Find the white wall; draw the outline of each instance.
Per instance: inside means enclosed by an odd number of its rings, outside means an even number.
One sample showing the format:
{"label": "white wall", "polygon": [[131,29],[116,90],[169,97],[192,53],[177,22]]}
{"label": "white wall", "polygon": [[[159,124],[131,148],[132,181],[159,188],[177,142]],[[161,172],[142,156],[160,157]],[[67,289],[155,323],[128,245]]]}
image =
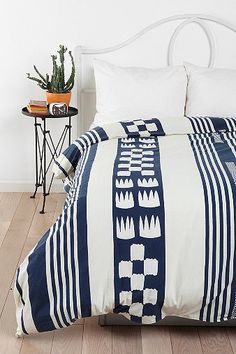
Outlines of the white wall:
{"label": "white wall", "polygon": [[[28,0],[20,1],[8,0],[0,3],[0,19],[1,46],[0,67],[1,78],[0,93],[1,104],[0,125],[0,191],[30,190],[34,182],[34,156],[33,121],[21,116],[21,107],[25,105],[30,98],[44,98],[44,93],[33,83],[26,79],[25,72],[32,71],[32,64],[37,64],[41,70],[50,70],[49,54],[53,53],[61,42],[72,49],[79,44],[94,47],[103,47],[112,45],[126,39],[144,27],[157,20],[171,15],[185,13],[201,13],[215,15],[236,24],[236,0],[161,0],[77,0]],[[59,122],[54,122],[51,126],[56,132],[60,127]],[[236,58],[232,59],[236,62]]]}

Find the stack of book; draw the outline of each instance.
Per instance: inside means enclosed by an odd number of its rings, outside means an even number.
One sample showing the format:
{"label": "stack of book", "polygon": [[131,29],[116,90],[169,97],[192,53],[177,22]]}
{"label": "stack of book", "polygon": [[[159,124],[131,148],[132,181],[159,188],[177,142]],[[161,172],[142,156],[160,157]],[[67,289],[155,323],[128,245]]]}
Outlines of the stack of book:
{"label": "stack of book", "polygon": [[32,113],[41,114],[47,114],[48,112],[47,106],[47,102],[45,101],[34,100],[30,100],[29,104],[27,106],[28,112]]}

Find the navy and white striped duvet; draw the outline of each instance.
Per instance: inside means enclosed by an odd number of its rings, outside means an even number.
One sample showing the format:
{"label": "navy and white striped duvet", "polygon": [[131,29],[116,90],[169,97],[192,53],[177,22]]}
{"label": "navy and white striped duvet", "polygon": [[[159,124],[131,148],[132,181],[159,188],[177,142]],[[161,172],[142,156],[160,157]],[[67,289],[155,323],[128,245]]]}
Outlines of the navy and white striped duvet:
{"label": "navy and white striped duvet", "polygon": [[31,333],[52,330],[70,325],[78,318],[113,312],[122,314],[136,322],[150,324],[170,315],[213,322],[236,318],[235,262],[236,172],[236,120],[231,118],[198,117],[175,120],[156,118],[108,124],[91,130],[75,141],[57,160],[54,170],[58,178],[67,178],[67,199],[61,215],[26,258],[17,271],[15,292],[18,333]]}

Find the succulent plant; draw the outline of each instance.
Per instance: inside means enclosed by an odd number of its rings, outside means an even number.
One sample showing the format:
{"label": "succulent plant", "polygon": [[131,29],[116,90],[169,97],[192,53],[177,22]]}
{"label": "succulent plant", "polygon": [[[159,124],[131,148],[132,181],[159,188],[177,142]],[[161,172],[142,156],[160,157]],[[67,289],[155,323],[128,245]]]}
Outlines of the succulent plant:
{"label": "succulent plant", "polygon": [[30,73],[27,73],[27,78],[31,80],[36,82],[42,89],[52,93],[66,93],[71,91],[74,85],[75,71],[75,66],[73,56],[70,50],[68,53],[70,57],[72,66],[71,73],[67,81],[65,81],[65,70],[64,66],[65,58],[65,53],[67,52],[67,48],[63,45],[60,45],[57,52],[59,55],[59,64],[57,55],[51,55],[53,67],[52,73],[50,78],[49,74],[43,75],[41,74],[35,65],[33,66],[36,73],[37,73],[38,77],[31,76]]}

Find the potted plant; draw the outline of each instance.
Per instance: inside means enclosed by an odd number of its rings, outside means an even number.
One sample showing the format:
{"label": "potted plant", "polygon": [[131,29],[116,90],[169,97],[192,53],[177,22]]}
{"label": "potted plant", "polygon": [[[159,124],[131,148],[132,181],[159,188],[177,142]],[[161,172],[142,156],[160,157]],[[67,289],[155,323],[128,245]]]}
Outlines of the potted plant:
{"label": "potted plant", "polygon": [[65,53],[67,52],[67,48],[63,45],[60,45],[58,50],[59,58],[59,64],[58,61],[57,55],[52,55],[53,70],[50,78],[49,74],[43,75],[41,74],[35,65],[33,66],[36,73],[37,73],[38,77],[31,76],[30,73],[27,73],[27,78],[34,81],[44,90],[46,90],[46,96],[48,104],[56,102],[65,103],[69,106],[70,101],[71,97],[71,91],[74,85],[75,71],[75,66],[73,56],[70,50],[68,53],[70,57],[72,66],[71,73],[67,81],[65,79],[65,70],[64,66],[65,58]]}

